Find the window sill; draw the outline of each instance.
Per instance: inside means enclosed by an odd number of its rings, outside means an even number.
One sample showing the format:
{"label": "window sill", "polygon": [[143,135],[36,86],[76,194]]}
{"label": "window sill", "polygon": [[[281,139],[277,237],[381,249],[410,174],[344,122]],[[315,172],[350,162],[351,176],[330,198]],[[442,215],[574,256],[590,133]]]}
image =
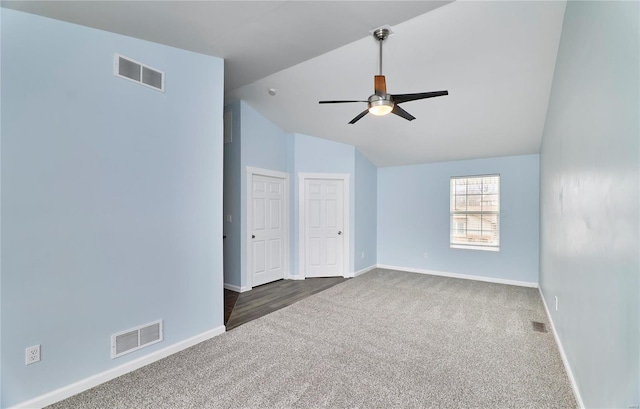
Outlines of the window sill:
{"label": "window sill", "polygon": [[466,245],[454,244],[450,244],[450,248],[460,249],[475,250],[497,252],[501,251],[499,247],[482,246]]}

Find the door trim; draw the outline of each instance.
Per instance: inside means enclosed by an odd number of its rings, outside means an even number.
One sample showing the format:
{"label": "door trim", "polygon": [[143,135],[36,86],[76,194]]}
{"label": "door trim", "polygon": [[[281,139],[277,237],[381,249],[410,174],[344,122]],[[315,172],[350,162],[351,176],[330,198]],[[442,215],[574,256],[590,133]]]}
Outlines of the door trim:
{"label": "door trim", "polygon": [[350,277],[349,272],[350,258],[350,198],[350,174],[318,173],[298,173],[299,185],[298,194],[299,192],[299,236],[298,240],[299,260],[299,274],[306,279],[306,258],[305,250],[306,228],[305,217],[306,219],[306,205],[305,184],[306,180],[314,179],[335,180],[339,180],[343,181],[343,229],[344,233],[343,246],[343,277]]}
{"label": "door trim", "polygon": [[254,175],[265,176],[284,180],[283,203],[284,216],[283,217],[283,243],[284,241],[283,279],[289,278],[290,250],[290,237],[289,194],[289,174],[282,172],[248,166],[246,168],[247,209],[246,218],[247,222],[246,241],[246,266],[245,270],[247,287],[247,291],[251,290],[253,285],[252,258],[252,251],[250,251],[250,240],[253,229],[253,221],[251,216],[253,212],[252,180]]}

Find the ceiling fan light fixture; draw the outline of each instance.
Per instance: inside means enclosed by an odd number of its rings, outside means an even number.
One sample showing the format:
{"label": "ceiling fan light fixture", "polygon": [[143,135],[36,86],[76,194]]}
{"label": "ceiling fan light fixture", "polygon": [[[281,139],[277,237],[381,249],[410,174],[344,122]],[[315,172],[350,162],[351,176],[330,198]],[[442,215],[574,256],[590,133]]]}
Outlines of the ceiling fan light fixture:
{"label": "ceiling fan light fixture", "polygon": [[393,109],[394,105],[393,101],[386,99],[378,99],[373,101],[369,101],[369,105],[368,109],[369,113],[377,116],[381,116],[389,114]]}

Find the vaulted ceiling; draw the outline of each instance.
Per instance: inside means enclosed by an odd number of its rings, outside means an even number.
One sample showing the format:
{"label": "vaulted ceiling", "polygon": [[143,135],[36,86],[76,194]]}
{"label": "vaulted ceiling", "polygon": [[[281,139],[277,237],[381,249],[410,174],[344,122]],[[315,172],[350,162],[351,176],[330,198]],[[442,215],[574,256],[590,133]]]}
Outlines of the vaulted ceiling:
{"label": "vaulted ceiling", "polygon": [[[213,1],[207,2],[173,1],[146,2],[130,1],[2,1],[2,6],[220,57],[225,59],[225,89],[227,103],[241,98],[287,132],[300,133],[356,145],[377,166],[386,166],[533,153],[539,152],[565,6],[565,2],[481,1],[436,2],[432,1]],[[449,96],[405,103],[402,107],[418,119],[410,122],[394,115],[379,117],[368,115],[352,126],[346,123],[367,107],[365,103],[318,105],[320,99],[366,99],[373,91],[373,77],[378,71],[378,45],[368,31],[385,24],[391,25],[394,33],[384,44],[384,69],[390,94],[448,90]],[[275,97],[268,93],[270,87],[276,90]]]}

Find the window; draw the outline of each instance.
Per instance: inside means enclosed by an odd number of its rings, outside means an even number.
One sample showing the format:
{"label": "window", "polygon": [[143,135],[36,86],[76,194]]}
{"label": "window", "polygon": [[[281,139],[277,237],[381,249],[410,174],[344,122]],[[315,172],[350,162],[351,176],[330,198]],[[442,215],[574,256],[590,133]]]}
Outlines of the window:
{"label": "window", "polygon": [[500,175],[485,175],[481,176],[452,177],[450,181],[450,247],[482,250],[499,251],[500,180]]}

